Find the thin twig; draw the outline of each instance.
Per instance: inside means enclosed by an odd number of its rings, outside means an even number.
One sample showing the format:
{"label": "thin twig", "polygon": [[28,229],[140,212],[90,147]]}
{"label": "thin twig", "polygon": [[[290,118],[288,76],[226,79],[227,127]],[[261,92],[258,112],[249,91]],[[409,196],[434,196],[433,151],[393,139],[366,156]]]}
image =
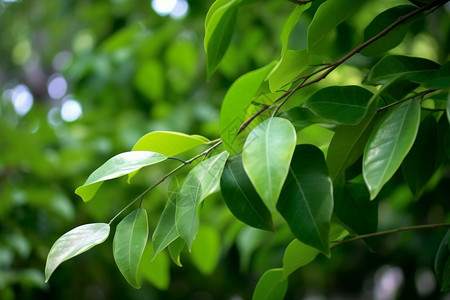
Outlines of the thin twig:
{"label": "thin twig", "polygon": [[419,97],[423,99],[424,96],[428,94],[437,91],[433,89],[431,90],[427,90],[410,97],[400,100],[382,107],[377,109],[376,111],[377,113],[384,110],[394,106],[402,103],[406,101],[414,99]]}

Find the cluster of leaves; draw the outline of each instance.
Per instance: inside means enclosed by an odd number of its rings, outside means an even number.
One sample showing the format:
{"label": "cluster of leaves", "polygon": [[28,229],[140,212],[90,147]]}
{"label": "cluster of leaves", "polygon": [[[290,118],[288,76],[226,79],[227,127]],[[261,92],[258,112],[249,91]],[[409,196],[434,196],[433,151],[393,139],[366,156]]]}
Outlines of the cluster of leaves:
{"label": "cluster of leaves", "polygon": [[[330,258],[333,247],[343,243],[347,236],[361,236],[377,232],[378,216],[378,203],[385,187],[399,170],[416,198],[420,197],[432,177],[441,178],[444,170],[449,167],[450,151],[450,63],[441,64],[426,58],[383,54],[401,43],[413,24],[430,12],[444,5],[447,1],[414,1],[414,5],[402,5],[389,8],[376,16],[364,30],[364,36],[359,45],[333,63],[324,63],[324,49],[335,28],[355,14],[365,1],[328,0],[318,7],[308,27],[306,49],[296,50],[289,49],[289,39],[302,14],[312,5],[300,1],[288,17],[281,33],[282,50],[280,59],[241,76],[230,87],[223,100],[219,118],[220,140],[212,142],[201,136],[165,131],[152,132],[142,137],[130,151],[116,155],[95,171],[76,192],[85,201],[90,201],[104,181],[127,175],[131,180],[139,169],[170,159],[181,160],[179,166],[141,194],[124,209],[141,199],[156,186],[182,167],[195,164],[176,191],[170,196],[152,235],[151,243],[147,242],[149,231],[146,210],[140,206],[125,217],[117,226],[113,244],[114,258],[122,274],[133,287],[139,288],[139,269],[148,244],[154,258],[166,248],[176,264],[180,265],[180,254],[185,247],[191,250],[201,229],[199,216],[204,200],[219,191],[229,210],[239,220],[252,227],[270,231],[288,228],[290,240],[284,253],[282,267],[268,270],[260,279],[254,291],[253,299],[282,299],[287,289],[287,278],[292,272],[314,260],[321,253]],[[255,1],[217,0],[210,8],[205,21],[205,43],[208,77],[217,69],[231,41],[239,8]],[[45,272],[46,281],[61,263],[105,241],[110,233],[110,225],[121,212],[108,223],[87,224],[69,231],[56,241],[49,253]],[[320,85],[328,75],[358,53],[377,58],[360,85]],[[436,257],[435,271],[443,291],[450,290],[449,234],[444,237]],[[186,161],[173,157],[198,147],[208,147],[202,152]],[[320,140],[313,139],[318,130],[323,133]]]}

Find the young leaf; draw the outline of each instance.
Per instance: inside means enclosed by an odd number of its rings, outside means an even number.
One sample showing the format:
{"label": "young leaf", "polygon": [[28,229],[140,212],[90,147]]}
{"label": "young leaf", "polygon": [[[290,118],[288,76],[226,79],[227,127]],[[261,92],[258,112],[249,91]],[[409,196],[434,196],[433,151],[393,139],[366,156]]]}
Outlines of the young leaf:
{"label": "young leaf", "polygon": [[250,72],[240,77],[231,85],[226,94],[221,107],[219,123],[220,134],[225,148],[231,154],[239,153],[242,147],[240,144],[236,145],[236,139],[239,128],[245,120],[246,112],[251,103],[252,100],[256,95],[261,85],[276,63],[274,62],[259,69]]}
{"label": "young leaf", "polygon": [[332,184],[322,152],[314,146],[305,144],[297,146],[294,154],[288,176],[284,185],[276,208],[287,222],[293,234],[302,242],[319,250],[326,255],[329,255],[329,236],[330,224],[333,207],[333,199]]}
{"label": "young leaf", "polygon": [[435,259],[435,273],[439,283],[441,287],[441,292],[445,292],[450,291],[450,229],[444,237],[438,249]]}
{"label": "young leaf", "polygon": [[308,51],[311,52],[314,47],[330,32],[354,13],[366,0],[329,0],[320,5],[320,6],[316,12],[309,26],[307,35]]}
{"label": "young leaf", "polygon": [[367,110],[367,105],[372,96],[372,93],[365,89],[358,86],[332,86],[321,89],[312,95],[306,102],[304,106],[309,109],[317,115],[322,118],[328,119],[341,124],[354,125],[359,123],[365,115]]}
{"label": "young leaf", "polygon": [[180,256],[182,251],[185,247],[185,243],[182,238],[179,237],[170,244],[169,243],[168,249],[170,256],[172,260],[177,266],[182,267]]}
{"label": "young leaf", "polygon": [[316,249],[303,243],[296,239],[289,244],[285,251],[283,258],[283,266],[284,276],[286,277],[299,268],[308,264],[314,260],[316,256],[321,252]]}
{"label": "young leaf", "polygon": [[385,83],[391,79],[401,77],[416,82],[421,82],[426,81],[433,72],[441,66],[438,63],[424,58],[403,56],[399,55],[384,56],[371,70],[364,83],[375,85]]}
{"label": "young leaf", "polygon": [[375,198],[383,186],[394,174],[411,148],[415,139],[418,130],[420,119],[420,100],[413,100],[407,101],[399,105],[395,110],[391,111],[387,117],[372,134],[364,150],[363,163],[363,176],[369,190],[371,200]]}
{"label": "young leaf", "polygon": [[272,269],[265,272],[259,280],[255,288],[252,298],[252,300],[283,300],[287,290],[288,284],[287,280],[284,276],[283,269],[279,268],[280,269]]}
{"label": "young leaf", "polygon": [[218,263],[219,262],[221,246],[220,243],[220,238],[219,234],[215,228],[211,226],[200,226],[197,237],[193,244],[191,253],[192,257],[192,261],[197,268],[204,274],[207,275],[212,274]]}
{"label": "young leaf", "polygon": [[153,248],[154,258],[165,248],[176,239],[180,236],[179,235],[176,229],[175,219],[176,205],[176,194],[172,194],[174,195],[168,200],[159,220],[152,237],[152,242]]}
{"label": "young leaf", "polygon": [[250,180],[258,193],[266,205],[270,210],[274,210],[285,179],[289,170],[289,167],[296,143],[296,135],[295,130],[291,123],[286,119],[275,117],[266,120],[253,129],[247,138],[245,143],[242,157],[244,168]]}
{"label": "young leaf", "polygon": [[130,173],[144,167],[161,162],[167,159],[164,155],[158,153],[147,151],[132,151],[119,154],[110,159],[90,175],[84,184],[76,189],[75,193],[82,197],[83,201],[87,202],[92,199],[95,194],[100,187],[103,181],[113,179]]}
{"label": "young leaf", "polygon": [[219,182],[224,166],[229,154],[225,151],[207,160],[202,162],[192,169],[185,179],[181,187],[177,198],[175,218],[177,231],[190,249],[198,231],[199,223],[199,219],[197,209],[200,203],[209,195],[217,191],[219,186]]}
{"label": "young leaf", "polygon": [[205,26],[205,34],[204,45],[207,56],[207,69],[208,79],[214,73],[223,57],[231,41],[236,21],[238,4],[240,2],[236,0],[224,1],[219,0],[211,7],[207,15]]}
{"label": "young leaf", "polygon": [[128,282],[131,285],[135,288],[141,288],[137,278],[140,262],[147,242],[148,234],[148,224],[147,213],[143,208],[138,208],[125,217],[117,226],[113,242],[113,252],[115,261],[122,274]]}
{"label": "young leaf", "polygon": [[437,165],[437,153],[436,149],[438,148],[438,131],[436,119],[430,114],[421,122],[417,136],[413,146],[404,160],[402,164],[402,169],[404,177],[412,193],[416,196],[420,195],[427,182],[429,181],[436,169]]}
{"label": "young leaf", "polygon": [[94,223],[90,224],[86,224],[75,228],[66,233],[57,240],[53,245],[48,255],[45,268],[45,281],[47,282],[54,271],[61,263],[75,256],[80,254],[105,241],[108,236],[109,236],[110,228],[109,224],[103,223]]}
{"label": "young leaf", "polygon": [[253,227],[268,230],[273,230],[272,216],[254,188],[244,169],[241,156],[237,156],[228,160],[225,166],[220,182],[221,192],[226,204],[232,213],[241,221]]}
{"label": "young leaf", "polygon": [[[361,52],[363,55],[370,56],[380,55],[380,54],[393,48],[400,44],[408,32],[409,26],[412,22],[412,19],[397,26],[385,35],[364,48]],[[416,7],[409,5],[402,5],[393,7],[377,15],[367,27],[364,32],[364,40],[367,41],[379,33],[398,19],[400,16],[405,15],[415,10]]]}
{"label": "young leaf", "polygon": [[273,92],[277,91],[290,83],[303,71],[308,67],[309,63],[309,57],[306,49],[302,50],[286,50],[286,51],[277,65],[274,69],[269,76],[269,82],[270,90]]}

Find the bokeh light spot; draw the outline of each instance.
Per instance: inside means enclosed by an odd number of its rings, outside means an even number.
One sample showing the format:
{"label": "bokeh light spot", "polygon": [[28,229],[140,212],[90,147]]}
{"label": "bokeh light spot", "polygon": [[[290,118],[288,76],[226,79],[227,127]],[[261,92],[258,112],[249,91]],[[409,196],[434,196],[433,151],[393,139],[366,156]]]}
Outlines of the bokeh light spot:
{"label": "bokeh light spot", "polygon": [[82,113],[82,109],[81,104],[77,101],[72,99],[68,99],[63,102],[61,109],[61,116],[64,121],[68,122],[72,122],[76,120],[81,117]]}
{"label": "bokeh light spot", "polygon": [[49,79],[47,88],[49,96],[54,99],[59,99],[63,97],[66,94],[67,90],[67,82],[64,77],[60,74],[53,74]]}

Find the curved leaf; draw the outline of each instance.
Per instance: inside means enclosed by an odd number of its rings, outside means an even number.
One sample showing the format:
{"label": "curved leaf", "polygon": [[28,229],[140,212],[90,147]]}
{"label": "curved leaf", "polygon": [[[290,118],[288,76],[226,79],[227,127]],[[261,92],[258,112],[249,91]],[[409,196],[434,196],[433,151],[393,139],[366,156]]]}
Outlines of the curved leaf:
{"label": "curved leaf", "polygon": [[125,217],[117,226],[113,242],[113,250],[114,258],[118,267],[122,274],[128,282],[131,285],[135,288],[140,288],[137,278],[140,262],[147,242],[148,234],[148,224],[147,213],[143,208],[138,208]]}
{"label": "curved leaf", "polygon": [[269,82],[270,90],[273,92],[277,91],[290,83],[304,71],[308,67],[309,63],[309,57],[306,48],[302,50],[286,50],[281,59],[276,66],[269,76]]}
{"label": "curved leaf", "polygon": [[297,5],[287,19],[283,27],[280,38],[282,43],[282,49],[281,53],[282,57],[283,57],[288,48],[289,42],[289,38],[291,34],[292,31],[297,23],[300,16],[303,12],[311,6],[311,2],[303,5]]}
{"label": "curved leaf", "polygon": [[159,153],[166,156],[174,156],[176,155],[205,144],[209,142],[207,138],[197,135],[189,135],[177,132],[167,131],[154,131],[149,133],[148,133],[139,139],[133,147],[131,151],[150,151]]}
{"label": "curved leaf", "polygon": [[316,256],[321,252],[316,249],[303,243],[296,239],[291,242],[286,249],[283,258],[283,266],[284,276],[286,277],[299,268],[308,264],[314,260]]}
{"label": "curved leaf", "polygon": [[441,286],[441,292],[445,292],[450,290],[450,230],[448,230],[441,243],[438,249],[435,259],[435,273],[439,283]]}
{"label": "curved leaf", "polygon": [[167,202],[165,207],[161,215],[152,237],[153,253],[153,258],[155,258],[159,253],[176,239],[180,236],[179,235],[176,229],[175,219],[176,205],[176,194],[173,195]]}
{"label": "curved leaf", "polygon": [[402,77],[409,80],[420,82],[424,80],[416,80],[419,79],[428,79],[431,73],[440,67],[438,63],[424,58],[395,55],[390,55],[382,58],[371,70],[368,76],[363,83],[376,85],[377,84],[383,84],[396,77]]}
{"label": "curved leaf", "polygon": [[261,85],[276,63],[274,62],[259,69],[250,72],[240,77],[231,85],[226,94],[221,107],[219,123],[220,134],[225,148],[228,152],[232,154],[241,152],[242,144],[236,139],[239,128],[245,120],[246,112],[251,103],[252,100],[256,95]]}
{"label": "curved leaf", "polygon": [[105,241],[108,236],[109,236],[110,228],[109,224],[103,223],[94,223],[90,224],[86,224],[75,228],[66,233],[57,240],[53,245],[48,255],[45,268],[45,281],[47,282],[54,271],[61,263],[75,256],[80,254]]}
{"label": "curved leaf", "polygon": [[363,176],[370,193],[371,199],[375,198],[383,186],[394,174],[411,148],[415,139],[417,133],[420,120],[420,100],[414,100],[405,102],[398,106],[395,110],[391,111],[387,117],[372,134],[364,150],[363,165]]}
{"label": "curved leaf", "polygon": [[309,26],[307,35],[308,51],[310,51],[330,32],[354,13],[366,0],[329,0],[320,5],[320,6],[316,12]]}
{"label": "curved leaf", "polygon": [[158,153],[147,151],[132,151],[119,154],[110,159],[90,175],[84,184],[76,189],[75,193],[82,197],[83,201],[87,202],[92,198],[100,187],[103,181],[113,179],[130,173],[144,167],[161,162],[167,159],[164,155]]}
{"label": "curved leaf", "polygon": [[328,123],[328,120],[319,117],[308,109],[304,107],[295,107],[280,114],[280,116],[290,121],[294,127],[297,132],[305,128],[315,124],[324,123]]}
{"label": "curved leaf", "polygon": [[190,249],[198,231],[199,223],[199,219],[197,209],[200,203],[209,195],[217,191],[219,187],[219,182],[224,166],[229,154],[225,151],[209,159],[202,162],[191,170],[185,179],[181,187],[177,198],[175,218],[176,218],[176,227],[178,232]]}
{"label": "curved leaf", "polygon": [[237,156],[228,160],[223,171],[220,183],[221,192],[225,202],[232,213],[241,221],[253,227],[268,230],[273,230],[272,216],[254,188],[246,173],[242,164],[242,156]]}
{"label": "curved leaf", "polygon": [[331,218],[333,207],[333,196],[332,183],[329,177],[323,154],[319,149],[311,145],[298,145],[295,150],[288,176],[284,185],[276,208],[287,222],[293,234],[302,242],[319,250],[326,255],[329,255],[329,234]]}
{"label": "curved leaf", "polygon": [[[408,20],[408,21],[400,24],[393,29],[384,36],[375,41],[366,47],[360,53],[367,56],[373,56],[378,55],[395,47],[401,43],[406,35],[413,20]],[[379,33],[398,19],[400,16],[405,15],[415,10],[417,7],[410,5],[398,5],[400,6],[393,7],[377,15],[367,27],[364,32],[364,41],[368,40]]]}
{"label": "curved leaf", "polygon": [[182,251],[185,247],[186,244],[185,243],[181,237],[179,237],[171,243],[169,244],[168,249],[170,256],[172,260],[177,266],[182,267],[182,262],[181,264],[180,256]]}
{"label": "curved leaf", "polygon": [[252,298],[252,300],[283,300],[287,290],[288,284],[287,280],[284,276],[283,269],[279,268],[280,269],[272,269],[265,272],[259,280],[255,288]]}
{"label": "curved leaf", "polygon": [[275,117],[266,120],[253,129],[247,138],[245,143],[242,157],[244,168],[250,180],[258,193],[266,205],[270,210],[274,210],[280,193],[288,172],[290,163],[296,144],[296,135],[295,130],[291,123],[286,119]]}
{"label": "curved leaf", "polygon": [[354,125],[359,123],[365,115],[367,110],[367,105],[373,94],[367,90],[358,86],[332,86],[330,87],[322,88],[311,96],[304,105],[306,107],[320,117],[331,120],[337,123],[350,125]]}

